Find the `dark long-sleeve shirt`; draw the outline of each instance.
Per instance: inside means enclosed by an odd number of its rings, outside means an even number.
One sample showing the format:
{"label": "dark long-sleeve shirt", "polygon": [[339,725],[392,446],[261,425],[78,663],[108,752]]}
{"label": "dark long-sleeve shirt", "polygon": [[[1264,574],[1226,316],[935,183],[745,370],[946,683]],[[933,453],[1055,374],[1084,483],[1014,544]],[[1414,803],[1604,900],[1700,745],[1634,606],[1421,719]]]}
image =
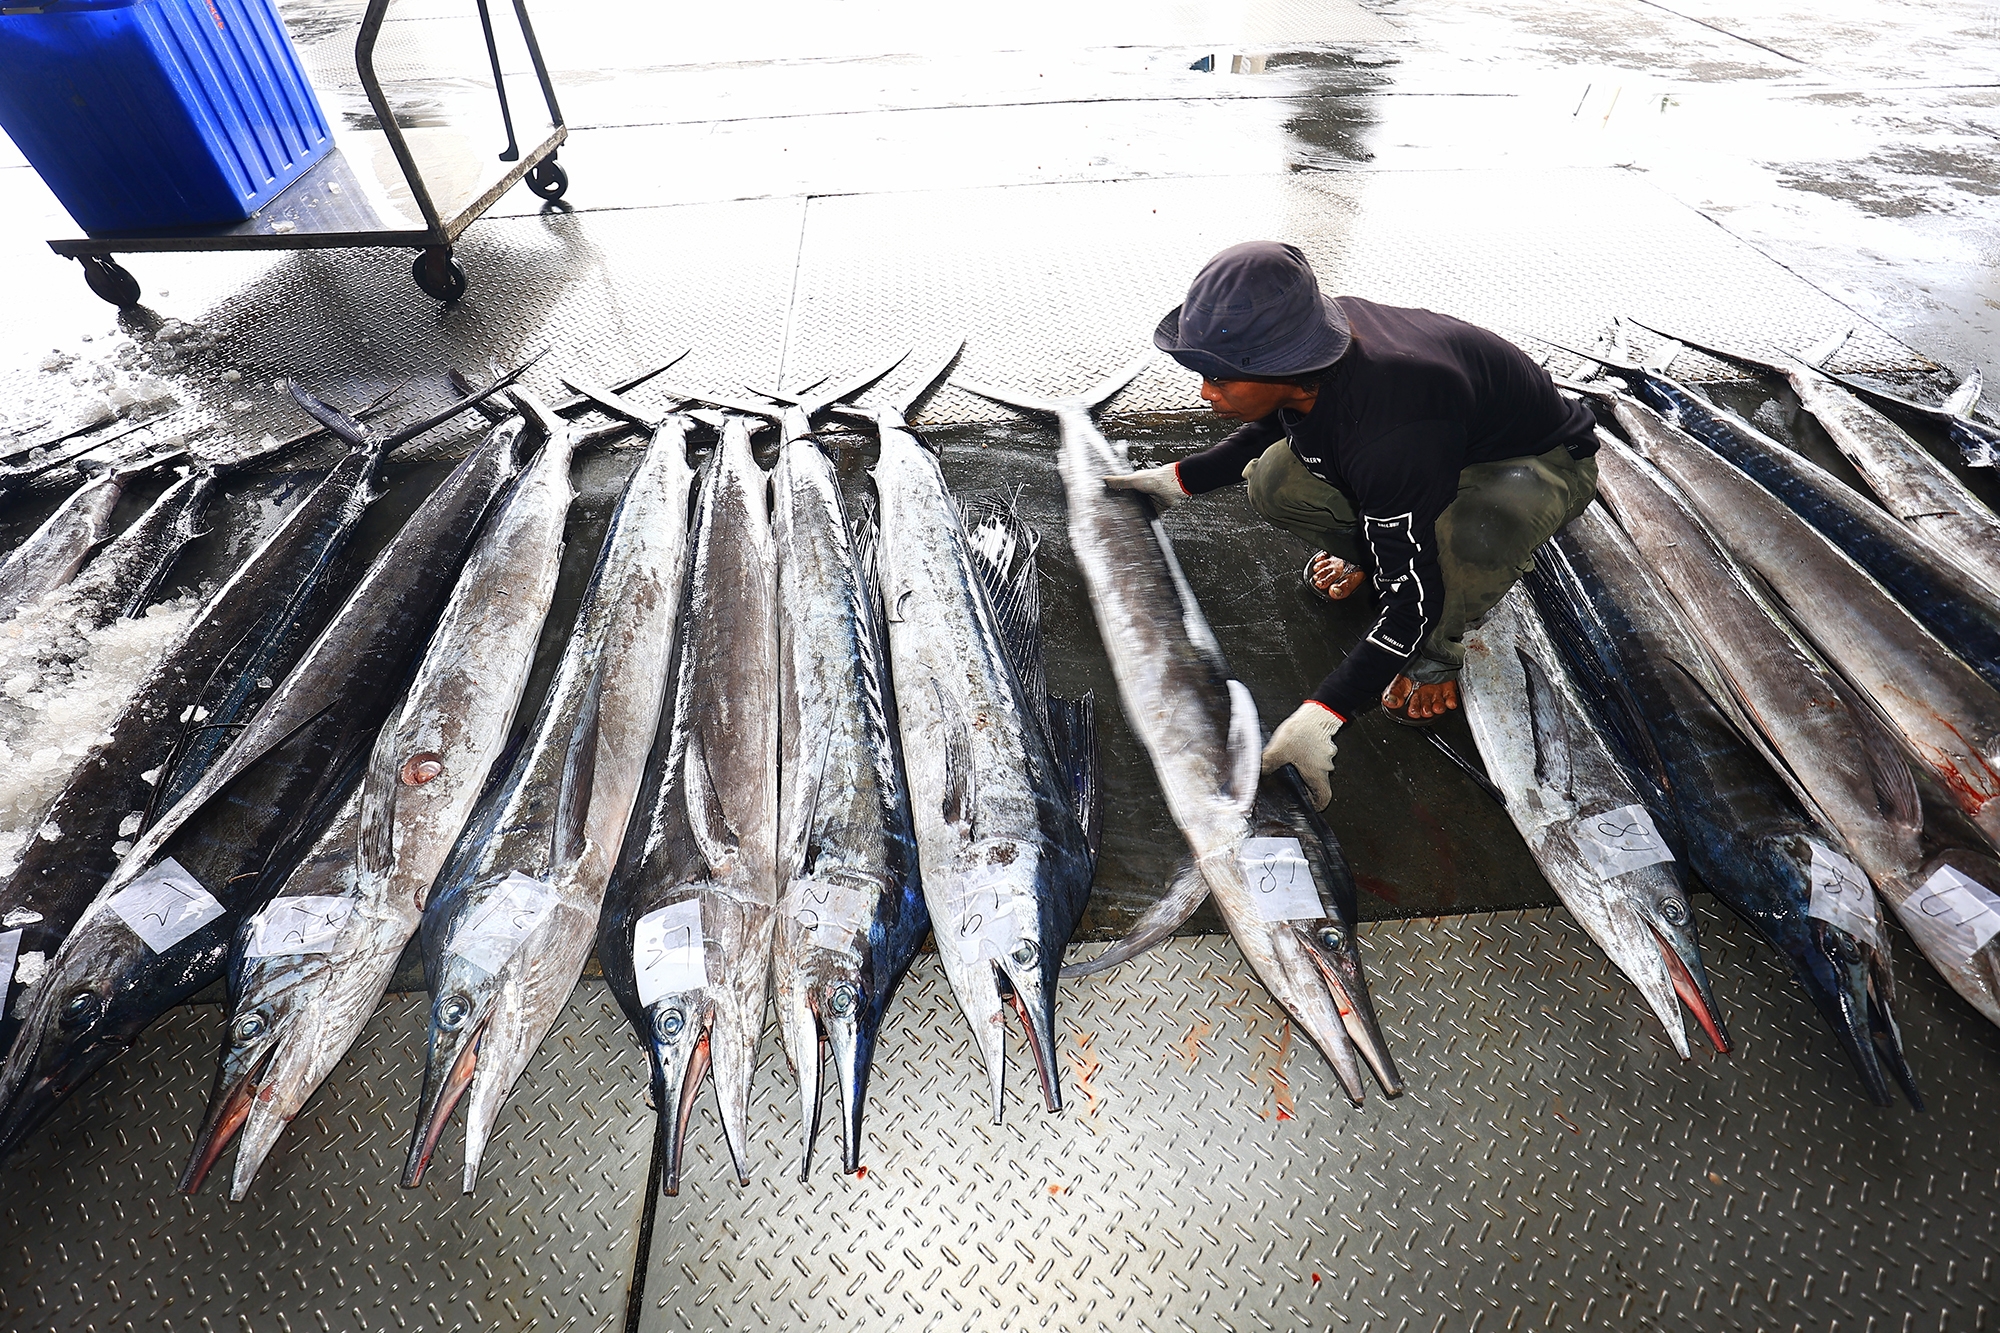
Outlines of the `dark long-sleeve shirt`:
{"label": "dark long-sleeve shirt", "polygon": [[1378,616],[1366,635],[1312,696],[1348,720],[1369,709],[1434,628],[1444,600],[1434,523],[1456,495],[1459,474],[1467,465],[1541,454],[1566,444],[1582,457],[1595,450],[1588,408],[1562,398],[1547,373],[1512,343],[1486,330],[1435,312],[1386,306],[1355,297],[1338,297],[1354,337],[1351,347],[1325,378],[1309,414],[1285,410],[1243,426],[1221,442],[1180,461],[1178,475],[1184,489],[1196,495],[1240,480],[1245,466],[1283,437],[1307,469],[1345,495],[1358,516],[1356,539],[1378,597]]}

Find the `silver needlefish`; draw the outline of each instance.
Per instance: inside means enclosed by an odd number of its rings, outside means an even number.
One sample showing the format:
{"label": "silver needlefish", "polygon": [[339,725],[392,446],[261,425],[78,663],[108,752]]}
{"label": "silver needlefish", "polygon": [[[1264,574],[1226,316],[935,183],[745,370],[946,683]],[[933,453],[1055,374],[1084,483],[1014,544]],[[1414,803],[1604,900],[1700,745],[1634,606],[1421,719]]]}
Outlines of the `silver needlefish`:
{"label": "silver needlefish", "polygon": [[[1820,822],[1840,835],[1861,871],[1907,924],[1924,881],[1921,805],[1907,762],[1882,720],[1791,626],[1709,532],[1672,482],[1621,444],[1606,438],[1600,453],[1599,494],[1634,549],[1667,588],[1712,661],[1722,684],[1718,704]],[[1956,932],[1927,932],[1928,917],[1910,927],[1922,952],[1959,992],[1992,1020],[2000,1023],[2000,993],[1994,990],[1989,966],[1973,958]],[[1648,413],[1630,413],[1629,427],[1649,439],[1674,428]],[[1579,527],[1579,540],[1596,535]]]}
{"label": "silver needlefish", "polygon": [[1053,1015],[1062,956],[1087,904],[1094,867],[1097,781],[1091,701],[1049,699],[1043,679],[1038,574],[1033,538],[1005,506],[960,507],[947,488],[936,453],[909,430],[900,404],[876,411],[880,450],[873,474],[879,514],[878,580],[885,605],[898,721],[910,783],[925,893],[941,963],[983,1063],[995,1122],[1002,1117],[1007,1016],[1019,1017],[1048,1111],[1062,1108]]}
{"label": "silver needlefish", "polygon": [[1127,456],[1096,428],[1090,413],[1133,379],[1154,359],[1149,352],[1083,395],[1055,401],[957,380],[961,387],[1011,406],[1056,415],[1062,432],[1058,463],[1067,499],[1069,535],[1125,710],[1151,758],[1171,815],[1186,838],[1204,883],[1254,973],[1327,1058],[1349,1099],[1358,1106],[1364,1097],[1356,1054],[1305,923],[1285,915],[1305,907],[1279,907],[1251,888],[1250,873],[1264,873],[1258,857],[1244,855],[1260,783],[1262,731],[1250,691],[1230,673],[1151,503],[1135,493],[1110,491],[1103,478],[1131,469]]}
{"label": "silver needlefish", "polygon": [[1832,374],[1832,379],[1888,411],[1926,422],[1944,431],[1947,437],[1958,449],[1967,467],[1992,467],[2000,462],[2000,428],[1973,414],[1982,390],[1982,377],[1975,368],[1941,404],[1920,403],[1846,375]]}
{"label": "silver needlefish", "polygon": [[1681,1010],[1684,1001],[1720,1052],[1730,1050],[1689,924],[1694,920],[1674,857],[1636,787],[1587,711],[1525,589],[1515,589],[1467,639],[1463,689],[1467,718],[1489,775],[1504,794],[1507,812],[1565,907],[1646,1000],[1682,1059],[1690,1055]]}
{"label": "silver needlefish", "polygon": [[426,982],[433,999],[422,1102],[403,1178],[406,1187],[419,1184],[456,1104],[466,1100],[464,1191],[474,1190],[482,1157],[505,1099],[560,1014],[578,981],[597,930],[600,908],[638,793],[661,710],[685,568],[691,476],[683,429],[656,432],[620,496],[554,683],[520,758],[495,795],[489,817],[477,818],[425,908],[422,930]]}
{"label": "silver needlefish", "polygon": [[500,427],[489,434],[426,499],[374,561],[309,649],[212,766],[138,838],[35,985],[0,1077],[0,1152],[24,1133],[171,1006],[226,975],[231,942],[243,917],[264,907],[344,803],[379,732],[417,665],[493,502],[516,473],[518,428]]}
{"label": "silver needlefish", "polygon": [[1923,1104],[1895,1020],[1893,972],[1879,905],[1842,834],[1804,804],[1767,760],[1768,749],[1738,711],[1704,644],[1614,521],[1594,505],[1540,551],[1525,582],[1571,672],[1572,682],[1598,710],[1596,719],[1619,752],[1693,875],[1783,956],[1853,1064],[1870,1099],[1887,1106],[1892,1075],[1918,1108]]}
{"label": "silver needlefish", "polygon": [[768,991],[777,900],[779,667],[776,560],[771,528],[768,476],[753,457],[750,420],[731,416],[699,479],[669,723],[662,737],[599,924],[598,948],[607,983],[651,1057],[653,1100],[661,1121],[661,1188],[677,1194],[686,1132],[696,1097],[711,1071],[724,1135],[740,1182],[747,1183],[748,1105]]}
{"label": "silver needlefish", "polygon": [[799,1175],[808,1178],[823,1092],[822,1066],[830,1055],[841,1103],[844,1171],[859,1170],[863,1108],[870,1068],[886,1007],[931,927],[920,885],[918,849],[890,695],[888,651],[866,550],[847,514],[832,461],[810,430],[813,414],[894,367],[886,365],[863,381],[851,381],[783,409],[782,445],[772,476],[772,517],[777,569],[779,653],[779,898],[773,945],[772,985],[785,1052],[797,1079],[804,1130]]}
{"label": "silver needlefish", "polygon": [[1968,490],[1951,471],[1889,419],[1823,372],[1822,368],[1853,331],[1845,329],[1806,353],[1769,360],[1656,331],[1664,337],[1731,362],[1781,376],[1890,513],[1926,539],[1934,549],[1980,581],[1993,596],[2000,597],[2000,519]]}
{"label": "silver needlefish", "polygon": [[1683,348],[1667,340],[1635,365],[1619,353],[1575,354],[1618,371],[1640,404],[1671,423],[1773,497],[1896,600],[1944,646],[2000,691],[2000,603],[1986,585],[1912,528],[1826,470],[1688,386],[1662,372]]}
{"label": "silver needlefish", "polygon": [[187,544],[200,534],[201,519],[217,489],[216,474],[208,468],[187,469],[123,532],[97,552],[69,586],[78,613],[94,629],[118,619],[137,616],[151,604],[166,575]]}
{"label": "silver needlefish", "polygon": [[230,955],[231,1017],[206,1122],[197,1137],[181,1187],[194,1193],[235,1134],[241,1131],[230,1196],[240,1201],[277,1139],[356,1039],[377,1008],[404,947],[417,928],[431,888],[508,738],[555,588],[571,500],[570,465],[578,432],[523,394],[523,405],[546,435],[545,442],[500,502],[466,564],[410,688],[375,743],[352,808],[333,825],[268,907],[240,927]]}
{"label": "silver needlefish", "polygon": [[1941,643],[1856,564],[1755,481],[1679,431],[1647,422],[1647,408],[1621,397],[1616,410],[1644,456],[1668,477],[1735,557],[1760,578],[1782,610],[1830,664],[1883,715],[1911,755],[1932,773],[1989,841],[2000,840],[2000,693]]}
{"label": "silver needlefish", "polygon": [[96,549],[110,538],[112,514],[133,474],[130,470],[106,469],[80,487],[0,564],[0,616],[8,616],[71,581]]}

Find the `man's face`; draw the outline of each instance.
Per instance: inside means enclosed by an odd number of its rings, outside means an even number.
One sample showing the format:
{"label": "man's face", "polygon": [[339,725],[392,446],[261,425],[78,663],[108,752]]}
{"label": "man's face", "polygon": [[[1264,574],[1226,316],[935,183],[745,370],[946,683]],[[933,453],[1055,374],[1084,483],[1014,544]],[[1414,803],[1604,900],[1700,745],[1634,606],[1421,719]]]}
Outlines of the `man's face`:
{"label": "man's face", "polygon": [[1247,421],[1261,420],[1282,406],[1297,406],[1303,396],[1309,404],[1310,398],[1297,385],[1250,380],[1215,380],[1204,378],[1201,383],[1200,396],[1216,415],[1232,420]]}

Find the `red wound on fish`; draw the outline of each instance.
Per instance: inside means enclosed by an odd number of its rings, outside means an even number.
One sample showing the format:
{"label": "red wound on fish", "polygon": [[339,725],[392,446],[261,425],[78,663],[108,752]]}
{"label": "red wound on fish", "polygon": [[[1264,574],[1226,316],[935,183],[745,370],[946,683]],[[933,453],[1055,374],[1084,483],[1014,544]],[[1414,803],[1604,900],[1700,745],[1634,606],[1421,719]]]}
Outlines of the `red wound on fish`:
{"label": "red wound on fish", "polygon": [[423,785],[435,779],[444,772],[443,756],[434,752],[420,752],[409,757],[401,767],[400,778],[404,785]]}

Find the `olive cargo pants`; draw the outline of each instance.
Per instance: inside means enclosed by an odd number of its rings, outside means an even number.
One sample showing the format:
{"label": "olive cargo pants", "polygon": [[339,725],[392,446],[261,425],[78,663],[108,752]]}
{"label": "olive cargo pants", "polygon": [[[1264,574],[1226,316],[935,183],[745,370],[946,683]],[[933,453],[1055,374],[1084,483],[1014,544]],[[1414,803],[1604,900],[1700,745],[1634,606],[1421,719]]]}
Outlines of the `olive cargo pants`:
{"label": "olive cargo pants", "polygon": [[[1463,638],[1531,567],[1535,549],[1583,511],[1596,492],[1597,459],[1576,459],[1560,447],[1544,454],[1471,465],[1460,472],[1457,495],[1436,522],[1444,595],[1438,623],[1403,671],[1420,685],[1455,678],[1464,659]],[[1275,525],[1352,564],[1362,564],[1357,517],[1344,494],[1311,473],[1282,439],[1245,470],[1251,507]]]}

